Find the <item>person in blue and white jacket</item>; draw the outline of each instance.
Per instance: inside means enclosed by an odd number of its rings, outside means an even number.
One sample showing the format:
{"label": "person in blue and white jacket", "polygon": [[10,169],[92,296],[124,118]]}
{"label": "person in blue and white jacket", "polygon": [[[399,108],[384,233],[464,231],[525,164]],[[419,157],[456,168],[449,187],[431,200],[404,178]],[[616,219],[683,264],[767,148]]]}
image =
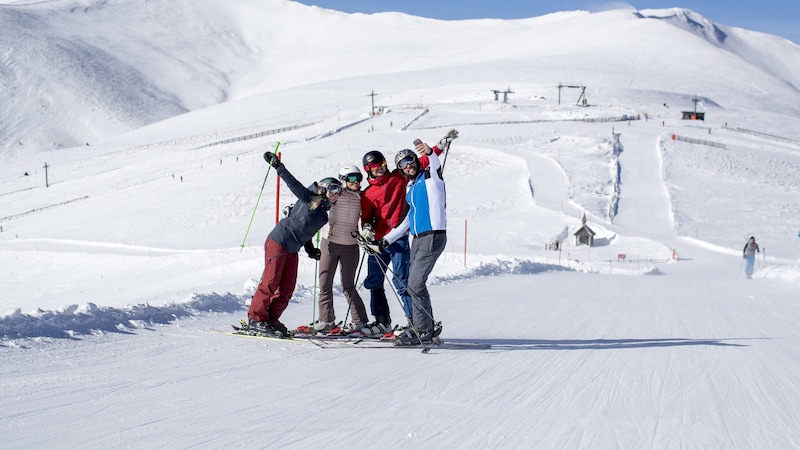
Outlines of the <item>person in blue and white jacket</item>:
{"label": "person in blue and white jacket", "polygon": [[[401,150],[395,157],[397,168],[410,180],[406,190],[406,213],[402,223],[390,231],[383,239],[379,246],[387,246],[410,231],[412,238],[408,290],[413,300],[411,326],[407,329],[395,333],[395,340],[402,344],[430,343],[441,331],[441,324],[434,322],[430,297],[426,284],[435,264],[445,248],[447,239],[446,194],[445,184],[442,175],[442,164],[437,152],[420,140],[414,148],[421,156],[408,149]],[[457,132],[453,129],[437,146],[440,151],[457,136]]]}

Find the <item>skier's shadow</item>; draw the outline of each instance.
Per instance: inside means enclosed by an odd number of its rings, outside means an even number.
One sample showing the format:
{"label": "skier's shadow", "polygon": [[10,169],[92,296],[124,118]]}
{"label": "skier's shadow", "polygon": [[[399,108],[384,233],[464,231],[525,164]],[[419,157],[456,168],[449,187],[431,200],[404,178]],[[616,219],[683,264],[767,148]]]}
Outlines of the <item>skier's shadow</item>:
{"label": "skier's shadow", "polygon": [[472,340],[460,339],[446,339],[447,342],[460,343],[472,343],[484,345],[491,345],[492,350],[615,350],[647,348],[698,346],[714,346],[745,347],[750,345],[728,342],[741,339],[697,339],[675,338],[659,338],[657,339],[600,339],[578,340],[544,340],[522,339],[476,339]]}

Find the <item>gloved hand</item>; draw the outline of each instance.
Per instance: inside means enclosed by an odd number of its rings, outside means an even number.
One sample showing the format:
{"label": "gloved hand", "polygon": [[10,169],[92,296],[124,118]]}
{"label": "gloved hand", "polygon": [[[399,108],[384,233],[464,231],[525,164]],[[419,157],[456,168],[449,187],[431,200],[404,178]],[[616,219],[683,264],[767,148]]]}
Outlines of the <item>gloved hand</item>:
{"label": "gloved hand", "polygon": [[384,252],[386,248],[390,245],[384,238],[379,240],[368,240],[365,245],[368,252],[375,254],[379,254]]}
{"label": "gloved hand", "polygon": [[267,151],[269,152],[265,152],[263,156],[266,162],[270,164],[272,167],[277,168],[283,165],[280,160],[277,154]]}
{"label": "gloved hand", "polygon": [[320,260],[321,254],[321,250],[317,248],[314,247],[313,243],[310,239],[303,246],[309,258],[317,260]]}
{"label": "gloved hand", "polygon": [[364,224],[362,228],[362,230],[361,234],[364,239],[369,242],[370,241],[374,241],[375,236],[373,227],[369,224]]}
{"label": "gloved hand", "polygon": [[312,248],[314,249],[307,249],[307,253],[309,258],[319,261],[321,257],[321,250],[317,248]]}
{"label": "gloved hand", "polygon": [[448,148],[451,142],[458,137],[458,133],[456,129],[452,129],[438,142],[437,146],[440,150],[444,150]]}

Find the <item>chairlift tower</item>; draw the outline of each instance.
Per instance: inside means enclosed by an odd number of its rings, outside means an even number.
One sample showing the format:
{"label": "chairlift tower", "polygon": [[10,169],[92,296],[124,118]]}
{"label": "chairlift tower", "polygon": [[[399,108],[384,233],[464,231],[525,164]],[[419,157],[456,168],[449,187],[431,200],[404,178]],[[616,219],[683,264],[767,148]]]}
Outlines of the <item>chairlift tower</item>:
{"label": "chairlift tower", "polygon": [[569,88],[580,89],[581,93],[576,103],[577,106],[587,106],[587,101],[585,97],[585,92],[586,86],[571,85],[567,85],[559,84],[558,88],[559,90],[558,104],[561,105],[561,92],[562,88]]}
{"label": "chairlift tower", "polygon": [[497,90],[491,90],[491,92],[493,92],[495,97],[495,101],[499,101],[499,94],[503,93],[503,103],[508,103],[508,94],[510,94],[515,93],[510,88],[510,87],[503,91]]}

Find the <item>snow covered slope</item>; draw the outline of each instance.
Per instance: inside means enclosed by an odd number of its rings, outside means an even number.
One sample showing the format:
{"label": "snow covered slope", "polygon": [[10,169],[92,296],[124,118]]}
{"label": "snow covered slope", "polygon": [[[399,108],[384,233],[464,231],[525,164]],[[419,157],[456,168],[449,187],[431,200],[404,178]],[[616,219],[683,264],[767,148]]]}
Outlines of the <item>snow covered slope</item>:
{"label": "snow covered slope", "polygon": [[[567,12],[523,20],[436,21],[398,14],[350,15],[281,0],[179,1],[74,1],[17,2],[0,4],[2,56],[0,180],[0,430],[5,448],[227,447],[268,448],[344,442],[347,446],[401,448],[796,448],[800,445],[800,395],[795,376],[800,369],[797,292],[800,281],[800,118],[796,74],[798,47],[776,37],[720,25],[687,10]],[[275,210],[294,201],[285,186],[276,201],[276,183],[261,156],[278,145],[287,168],[306,184],[333,174],[375,148],[390,158],[418,137],[433,144],[452,127],[461,132],[446,159],[448,246],[430,278],[433,305],[446,339],[491,344],[491,351],[343,349],[229,337],[219,334],[244,316],[263,263],[263,241],[274,223]],[[302,257],[297,291],[282,320],[291,327],[312,321],[315,278],[313,260]],[[762,246],[752,281],[743,277],[741,247],[752,234]],[[576,245],[573,235],[584,216],[595,233],[595,246]],[[680,119],[695,106],[707,115],[705,122]],[[335,291],[338,320],[345,320],[345,299]],[[390,301],[394,322],[404,322],[398,301]],[[546,249],[556,236],[564,237],[560,252]],[[379,407],[379,415],[357,413],[363,405]],[[507,91],[509,101],[495,100],[493,91]],[[381,114],[370,115],[371,93]]]}

